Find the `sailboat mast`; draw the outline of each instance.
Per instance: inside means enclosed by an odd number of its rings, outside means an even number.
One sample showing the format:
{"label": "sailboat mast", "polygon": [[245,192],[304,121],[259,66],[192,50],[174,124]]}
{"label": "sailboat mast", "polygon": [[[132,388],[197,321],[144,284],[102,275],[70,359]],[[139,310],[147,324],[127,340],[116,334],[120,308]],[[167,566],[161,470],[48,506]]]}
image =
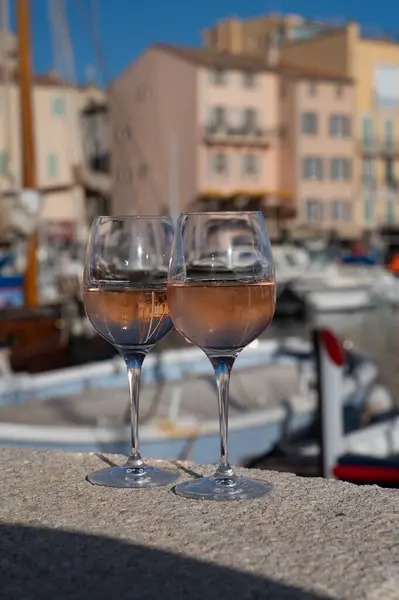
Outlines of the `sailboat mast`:
{"label": "sailboat mast", "polygon": [[[20,99],[21,143],[23,161],[22,168],[22,185],[24,189],[36,190],[36,176],[32,108],[31,85],[31,50],[29,6],[31,0],[17,0],[17,17],[19,49],[19,77]],[[38,235],[36,230],[29,237],[27,251],[27,261],[25,279],[25,304],[32,309],[38,305],[38,272],[37,257]]]}
{"label": "sailboat mast", "polygon": [[31,49],[29,8],[30,0],[17,0],[17,13],[19,48],[19,73],[20,95],[20,111],[22,142],[23,166],[23,173],[22,184],[25,189],[36,189],[36,179],[32,109],[31,92],[31,59],[30,55]]}

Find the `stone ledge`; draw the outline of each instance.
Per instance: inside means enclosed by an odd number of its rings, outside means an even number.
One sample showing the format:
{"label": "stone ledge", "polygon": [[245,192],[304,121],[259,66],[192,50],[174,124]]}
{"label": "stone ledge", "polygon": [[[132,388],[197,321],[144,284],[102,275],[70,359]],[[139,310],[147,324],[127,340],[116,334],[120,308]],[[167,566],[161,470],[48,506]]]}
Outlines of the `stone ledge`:
{"label": "stone ledge", "polygon": [[[168,488],[140,490],[121,490],[91,486],[84,479],[88,472],[105,466],[106,456],[31,451],[26,449],[0,448],[1,578],[0,597],[9,600],[75,600],[152,599],[283,600],[287,599],[310,600],[333,598],[345,600],[399,600],[399,492],[317,479],[304,479],[288,474],[251,470],[251,475],[275,483],[274,494],[258,500],[226,503],[192,501],[178,497]],[[180,467],[182,480],[196,474],[211,474],[213,467],[181,463],[167,464]],[[106,457],[115,462],[122,461],[121,457]]]}

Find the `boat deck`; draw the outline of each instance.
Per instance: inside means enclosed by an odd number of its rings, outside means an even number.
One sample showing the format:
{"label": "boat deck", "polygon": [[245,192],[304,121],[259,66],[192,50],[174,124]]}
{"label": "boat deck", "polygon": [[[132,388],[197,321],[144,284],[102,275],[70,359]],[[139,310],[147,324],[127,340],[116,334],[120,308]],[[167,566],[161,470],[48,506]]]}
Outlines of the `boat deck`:
{"label": "boat deck", "polygon": [[[128,409],[127,379],[126,388],[106,389],[87,389],[81,394],[39,400],[35,399],[22,403],[0,407],[0,422],[53,426],[72,425],[76,426],[113,425],[121,424]],[[143,385],[140,402],[141,422],[150,422],[153,418],[160,419],[190,421],[204,421],[216,419],[218,414],[215,379],[211,367],[208,375],[188,378],[183,381]],[[300,380],[300,373],[297,366],[290,364],[285,365],[270,364],[259,367],[238,369],[232,372],[230,412],[231,416],[252,412],[279,407],[283,399],[297,393]]]}

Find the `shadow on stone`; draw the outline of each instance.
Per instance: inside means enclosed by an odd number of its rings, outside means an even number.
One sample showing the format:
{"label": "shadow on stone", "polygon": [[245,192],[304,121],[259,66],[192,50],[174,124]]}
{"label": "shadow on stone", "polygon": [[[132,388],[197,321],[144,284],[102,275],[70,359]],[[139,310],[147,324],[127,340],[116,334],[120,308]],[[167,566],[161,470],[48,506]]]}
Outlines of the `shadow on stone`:
{"label": "shadow on stone", "polygon": [[178,460],[176,461],[171,461],[171,462],[176,468],[189,475],[194,479],[199,479],[203,476],[198,473],[194,471],[182,463],[182,462]]}
{"label": "shadow on stone", "polygon": [[94,452],[95,456],[105,463],[110,467],[114,467],[118,466],[118,465],[103,454],[98,452]]}
{"label": "shadow on stone", "polygon": [[118,598],[122,600],[177,600],[181,599],[222,600],[321,600],[322,597],[257,576],[229,569],[168,552],[108,538],[50,529],[0,524],[0,566],[1,576],[0,597],[9,600],[66,600],[109,600]]}

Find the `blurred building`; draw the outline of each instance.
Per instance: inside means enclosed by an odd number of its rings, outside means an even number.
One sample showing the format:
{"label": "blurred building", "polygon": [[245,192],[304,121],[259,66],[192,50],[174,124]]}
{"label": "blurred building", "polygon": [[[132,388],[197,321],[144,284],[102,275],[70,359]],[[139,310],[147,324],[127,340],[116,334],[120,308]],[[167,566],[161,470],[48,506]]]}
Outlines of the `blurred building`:
{"label": "blurred building", "polygon": [[336,229],[349,238],[358,232],[353,214],[354,181],[352,174],[354,143],[351,134],[351,119],[353,111],[353,86],[349,77],[336,77],[315,69],[280,68],[262,56],[242,55],[216,51],[158,45],[150,48],[112,84],[109,96],[112,126],[113,213],[145,212],[178,214],[181,210],[261,209],[270,223],[279,228],[305,223]]}
{"label": "blurred building", "polygon": [[[399,224],[399,209],[396,201],[399,183],[399,47],[398,36],[392,38],[377,27],[365,29],[353,22],[341,23],[320,23],[290,16],[276,15],[268,15],[244,21],[229,19],[219,22],[204,32],[205,46],[240,53],[249,52],[263,54],[273,38],[278,47],[278,62],[284,66],[328,71],[331,75],[354,79],[354,91],[353,136],[356,141],[356,149],[353,174],[356,184],[354,202],[355,220],[365,231],[383,226],[393,226]],[[264,46],[259,43],[263,34]]]}
{"label": "blurred building", "polygon": [[[100,107],[106,122],[106,93],[96,86],[78,87],[62,82],[56,75],[34,76],[32,84],[32,106],[35,146],[36,182],[43,201],[41,216],[49,227],[72,232],[86,225],[92,205],[101,206],[109,195],[110,181],[106,173],[109,151],[109,136],[105,125],[98,134],[98,125],[91,122],[89,114],[96,106]],[[10,198],[21,186],[22,162],[22,136],[20,120],[19,93],[18,83],[13,72],[9,71],[2,79],[0,90],[0,192],[3,198]],[[97,146],[102,161],[96,161],[95,154]]]}
{"label": "blurred building", "polygon": [[274,43],[280,45],[290,41],[309,39],[322,32],[331,30],[343,24],[341,20],[325,20],[307,19],[299,15],[270,13],[262,16],[246,19],[242,19],[235,17],[227,18],[219,21],[212,27],[203,31],[202,35],[205,47],[209,49],[236,54],[249,53],[257,54],[261,53],[266,54]]}
{"label": "blurred building", "polygon": [[317,229],[338,232],[342,238],[351,239],[357,237],[361,232],[361,224],[357,219],[355,200],[356,192],[356,182],[353,174],[355,150],[355,144],[352,134],[352,118],[354,103],[354,93],[352,79],[325,75],[315,70],[293,68],[280,70],[280,109],[281,119],[285,129],[285,135],[281,143],[280,172],[280,180],[282,186],[293,190],[297,215],[294,225],[307,225]]}
{"label": "blurred building", "polygon": [[355,23],[349,23],[343,28],[316,36],[311,40],[288,44],[282,48],[281,59],[286,63],[315,68],[328,67],[333,73],[353,78],[354,82],[354,124],[353,133],[356,143],[355,177],[357,182],[356,207],[358,220],[366,230],[399,223],[399,212],[396,199],[398,194],[399,170],[399,42],[384,36],[377,32],[371,37]]}

